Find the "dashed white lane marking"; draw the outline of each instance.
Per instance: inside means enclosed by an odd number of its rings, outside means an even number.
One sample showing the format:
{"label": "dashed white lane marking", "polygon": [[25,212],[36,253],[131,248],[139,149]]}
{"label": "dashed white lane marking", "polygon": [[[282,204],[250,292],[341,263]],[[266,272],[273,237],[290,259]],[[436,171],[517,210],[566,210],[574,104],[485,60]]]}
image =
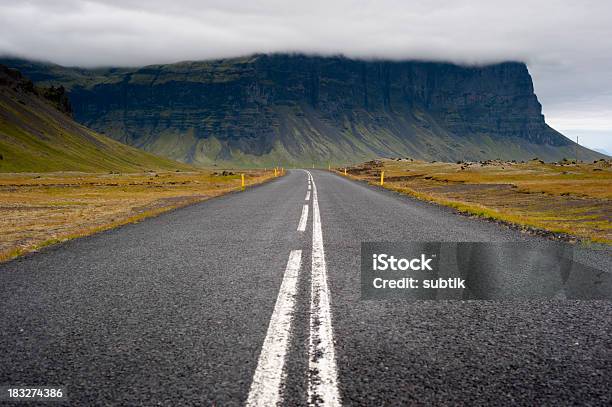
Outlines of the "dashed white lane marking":
{"label": "dashed white lane marking", "polygon": [[301,231],[301,232],[305,231],[307,221],[308,217],[309,207],[308,205],[304,205],[298,226],[297,231]]}
{"label": "dashed white lane marking", "polygon": [[310,191],[307,191],[307,193],[305,199],[306,201],[310,200]]}
{"label": "dashed white lane marking", "polygon": [[281,388],[284,376],[283,372],[289,341],[297,289],[298,277],[301,264],[302,250],[297,250],[291,251],[283,279],[259,358],[257,367],[253,377],[247,401],[245,406],[276,406],[281,400]]}
{"label": "dashed white lane marking", "polygon": [[327,283],[327,274],[316,185],[311,173],[307,171],[313,186],[313,198],[312,202],[313,224],[312,264],[310,318],[308,394],[308,405],[320,406],[341,406],[337,382],[337,373],[331,317],[330,295]]}

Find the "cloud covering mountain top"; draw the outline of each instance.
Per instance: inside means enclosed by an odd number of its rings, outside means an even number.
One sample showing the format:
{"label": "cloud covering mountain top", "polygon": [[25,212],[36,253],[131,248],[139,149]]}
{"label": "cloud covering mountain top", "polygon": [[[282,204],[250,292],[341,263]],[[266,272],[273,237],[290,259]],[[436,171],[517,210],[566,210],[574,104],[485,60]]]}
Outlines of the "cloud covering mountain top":
{"label": "cloud covering mountain top", "polygon": [[527,1],[466,0],[460,1],[441,0],[415,1],[389,0],[367,1],[328,0],[294,1],[270,0],[248,2],[231,0],[151,0],[147,1],[125,0],[26,0],[20,1],[0,0],[0,53],[50,61],[65,65],[94,66],[132,66],[190,60],[230,57],[254,53],[277,52],[300,52],[326,55],[337,54],[360,58],[421,59],[476,64],[518,59],[528,64],[548,119],[561,130],[578,128],[602,131],[612,130],[612,27],[608,22],[612,12],[612,2],[604,0],[576,1],[556,0],[543,2]]}

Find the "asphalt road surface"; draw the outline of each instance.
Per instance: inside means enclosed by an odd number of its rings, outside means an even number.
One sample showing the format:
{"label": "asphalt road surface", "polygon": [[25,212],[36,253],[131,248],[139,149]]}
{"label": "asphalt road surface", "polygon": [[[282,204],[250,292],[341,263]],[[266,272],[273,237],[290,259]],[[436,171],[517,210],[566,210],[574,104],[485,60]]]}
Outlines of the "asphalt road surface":
{"label": "asphalt road surface", "polygon": [[[553,405],[610,405],[612,401],[612,304],[608,301],[529,300],[503,301],[366,301],[360,299],[360,242],[451,241],[542,241],[487,222],[455,215],[452,211],[361,184],[327,172],[292,170],[284,177],[240,193],[231,194],[93,236],[70,241],[0,265],[0,385],[65,386],[70,405],[371,405]],[[585,250],[578,254],[582,261],[610,268],[609,254]]]}

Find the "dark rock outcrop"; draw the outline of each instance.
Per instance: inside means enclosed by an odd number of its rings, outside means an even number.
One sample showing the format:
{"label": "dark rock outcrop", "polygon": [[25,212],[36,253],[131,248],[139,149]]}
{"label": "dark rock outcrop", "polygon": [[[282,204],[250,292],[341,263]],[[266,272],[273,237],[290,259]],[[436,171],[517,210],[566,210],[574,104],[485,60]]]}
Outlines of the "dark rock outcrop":
{"label": "dark rock outcrop", "polygon": [[4,65],[0,64],[0,87],[10,88],[14,90],[29,93],[33,95],[42,97],[49,102],[60,111],[68,115],[72,115],[72,110],[69,98],[63,86],[35,87],[33,82],[29,79],[23,76],[19,70],[10,68]]}

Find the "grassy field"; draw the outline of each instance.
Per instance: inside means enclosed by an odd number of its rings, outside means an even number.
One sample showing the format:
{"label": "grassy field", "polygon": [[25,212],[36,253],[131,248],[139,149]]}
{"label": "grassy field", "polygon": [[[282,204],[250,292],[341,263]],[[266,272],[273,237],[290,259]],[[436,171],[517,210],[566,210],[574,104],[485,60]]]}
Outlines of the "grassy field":
{"label": "grassy field", "polygon": [[0,174],[0,253],[1,262],[38,248],[73,238],[87,235],[129,223],[170,210],[226,193],[241,190],[241,173],[245,174],[246,187],[272,179],[272,171],[248,170],[239,173],[206,171],[192,172],[152,172],[127,174],[111,173],[102,174],[82,173],[43,173],[35,174],[13,173]]}
{"label": "grassy field", "polygon": [[[347,169],[348,176],[375,184],[380,184],[380,172],[385,171],[384,187],[425,200],[452,207],[461,212],[508,223],[527,231],[571,239],[612,244],[612,162],[600,160],[594,163],[575,163],[567,161],[549,164],[534,160],[524,163],[494,161],[459,163],[426,162],[407,159],[371,161]],[[336,169],[343,174],[345,169]]]}

